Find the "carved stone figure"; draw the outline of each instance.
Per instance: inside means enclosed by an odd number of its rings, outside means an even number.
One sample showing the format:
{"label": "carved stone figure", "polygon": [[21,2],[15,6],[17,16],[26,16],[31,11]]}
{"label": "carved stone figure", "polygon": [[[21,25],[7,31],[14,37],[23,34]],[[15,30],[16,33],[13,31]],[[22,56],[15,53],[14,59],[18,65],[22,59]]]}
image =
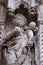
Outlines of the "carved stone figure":
{"label": "carved stone figure", "polygon": [[41,0],[0,0],[0,65],[43,65],[43,1]]}

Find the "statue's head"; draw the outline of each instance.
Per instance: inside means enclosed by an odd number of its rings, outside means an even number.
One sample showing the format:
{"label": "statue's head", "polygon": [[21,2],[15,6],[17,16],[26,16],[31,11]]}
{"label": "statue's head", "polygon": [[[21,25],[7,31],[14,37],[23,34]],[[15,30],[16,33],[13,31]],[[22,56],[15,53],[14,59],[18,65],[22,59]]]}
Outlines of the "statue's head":
{"label": "statue's head", "polygon": [[15,15],[15,18],[13,20],[13,21],[15,25],[16,26],[20,26],[21,27],[25,25],[27,21],[27,19],[25,18],[26,17],[21,14],[19,14]]}
{"label": "statue's head", "polygon": [[31,23],[30,21],[29,27],[33,29],[36,27],[36,24],[33,20]]}
{"label": "statue's head", "polygon": [[27,30],[26,33],[28,37],[29,38],[33,38],[34,35],[32,30]]}

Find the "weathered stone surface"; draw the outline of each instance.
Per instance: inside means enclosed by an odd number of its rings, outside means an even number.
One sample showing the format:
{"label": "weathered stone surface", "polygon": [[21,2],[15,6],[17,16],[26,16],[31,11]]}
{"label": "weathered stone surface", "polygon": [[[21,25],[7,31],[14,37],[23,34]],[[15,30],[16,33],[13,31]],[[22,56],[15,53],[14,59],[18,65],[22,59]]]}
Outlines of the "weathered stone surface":
{"label": "weathered stone surface", "polygon": [[[8,0],[8,2],[3,0],[0,0],[0,65],[43,65],[43,1],[37,0],[38,1],[33,0],[29,1],[31,0]],[[36,15],[37,20],[34,21],[33,22],[33,17],[36,13],[37,10],[37,15]],[[16,8],[18,10],[17,13],[15,12]],[[23,13],[22,11],[21,13],[22,10],[19,9],[23,9]],[[37,19],[39,22],[39,23],[38,25]],[[30,20],[32,17],[32,21]],[[30,15],[31,13],[31,17]]]}

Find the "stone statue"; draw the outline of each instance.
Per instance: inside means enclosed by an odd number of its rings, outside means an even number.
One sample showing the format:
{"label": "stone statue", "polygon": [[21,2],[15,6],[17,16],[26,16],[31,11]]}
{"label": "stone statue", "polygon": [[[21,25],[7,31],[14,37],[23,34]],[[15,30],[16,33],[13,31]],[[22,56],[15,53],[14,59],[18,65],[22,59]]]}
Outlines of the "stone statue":
{"label": "stone statue", "polygon": [[[32,41],[32,38],[33,38],[33,31],[32,30],[26,30],[25,32],[24,30],[23,27],[26,23],[25,21],[26,21],[25,17],[19,14],[19,15],[18,14],[16,19],[16,23],[18,26],[15,26],[14,30],[17,31],[16,33],[19,31],[20,33],[19,35],[16,35],[14,38],[12,38],[11,42],[8,42],[8,43],[11,43],[7,50],[5,50],[5,54],[4,54],[7,62],[7,65],[11,65],[12,64],[12,65],[31,65],[31,51],[30,51],[30,48],[33,46],[33,41]],[[22,22],[21,19],[22,19]],[[13,57],[13,60],[12,60]],[[20,17],[20,19],[19,18]],[[13,42],[13,41],[15,41]],[[22,18],[23,18],[23,19]],[[21,21],[21,22],[20,21]],[[31,35],[30,35],[31,34]],[[12,43],[11,42],[12,42]],[[11,61],[11,62],[10,62]]]}
{"label": "stone statue", "polygon": [[[43,65],[43,1],[41,0],[0,0],[0,65]],[[7,30],[6,32],[4,31]]]}

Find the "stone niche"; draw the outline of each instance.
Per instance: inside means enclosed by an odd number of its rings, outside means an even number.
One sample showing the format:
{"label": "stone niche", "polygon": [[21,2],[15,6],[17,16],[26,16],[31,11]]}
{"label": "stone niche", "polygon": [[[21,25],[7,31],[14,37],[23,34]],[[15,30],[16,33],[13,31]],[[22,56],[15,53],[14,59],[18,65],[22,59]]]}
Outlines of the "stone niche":
{"label": "stone niche", "polygon": [[[10,10],[8,14],[7,17],[9,17],[7,18],[7,22],[6,22],[9,25],[10,28],[13,28],[15,25],[20,25],[21,26],[21,25],[24,26],[24,22],[23,21],[25,21],[25,24],[27,20],[26,20],[28,16],[27,15],[28,15],[27,10],[26,13],[26,14],[24,9],[29,10],[29,4],[27,2],[21,0],[18,1],[18,0],[8,0],[8,8]],[[11,11],[14,11],[13,15],[15,16],[10,18],[11,15],[12,13]],[[22,7],[21,4],[23,4],[23,7],[21,11],[20,6]],[[17,11],[19,10],[19,12],[17,12],[17,14],[15,13],[15,9]],[[23,14],[23,10],[24,10],[24,14]],[[11,5],[11,3],[14,3]],[[9,13],[10,13],[10,16],[9,16]],[[21,22],[19,23],[19,21]],[[19,9],[17,10],[17,9]],[[17,22],[18,21],[18,23]],[[15,2],[14,1],[15,1]],[[25,14],[25,15],[24,14]],[[27,15],[26,15],[27,14]],[[26,16],[25,15],[26,15]],[[18,24],[19,23],[19,24]]]}

